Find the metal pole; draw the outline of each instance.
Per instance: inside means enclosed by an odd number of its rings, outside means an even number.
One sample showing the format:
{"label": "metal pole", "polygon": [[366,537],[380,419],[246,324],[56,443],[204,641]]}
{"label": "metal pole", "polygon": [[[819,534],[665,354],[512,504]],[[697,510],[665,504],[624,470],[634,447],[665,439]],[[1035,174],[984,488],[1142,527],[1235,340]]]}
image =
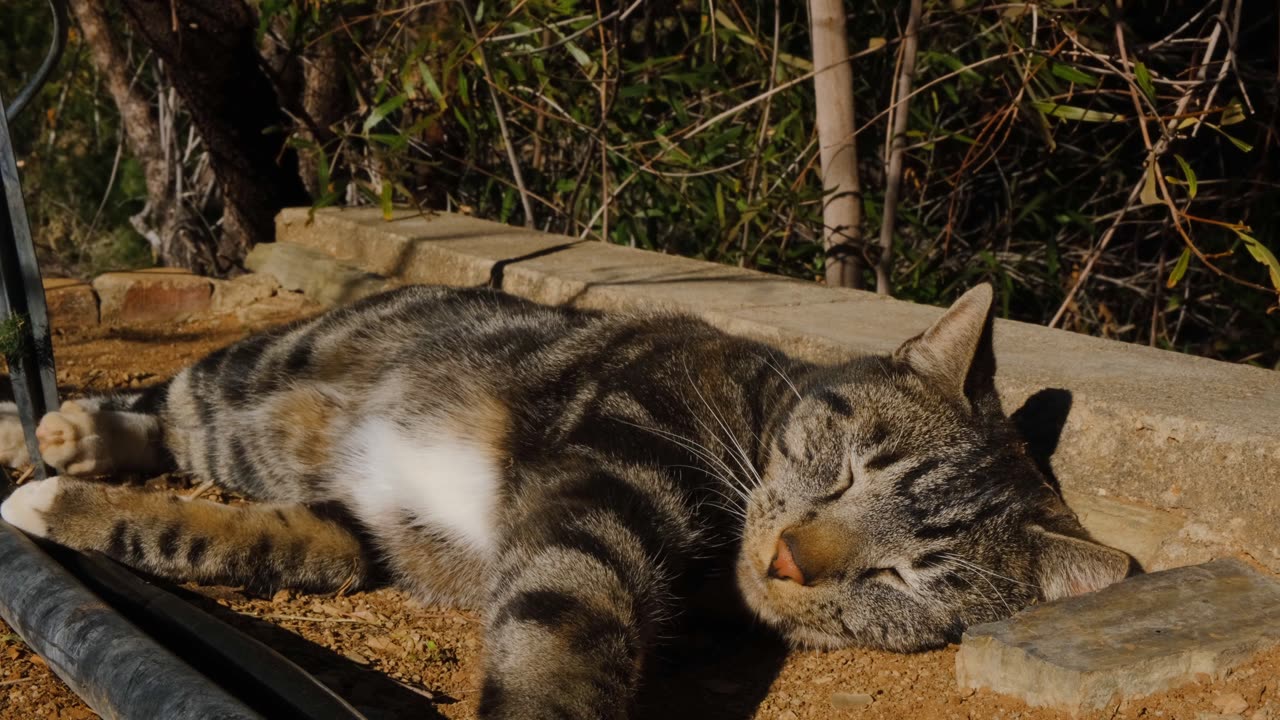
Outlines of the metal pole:
{"label": "metal pole", "polygon": [[0,117],[0,192],[5,198],[0,207],[0,316],[7,331],[7,345],[4,349],[18,413],[23,426],[29,455],[38,479],[46,475],[35,434],[38,419],[59,405],[47,310],[41,277],[19,180],[15,153],[8,126],[8,119],[16,115],[41,87],[61,56],[66,40],[66,10],[63,0],[49,0],[55,21],[50,50],[37,73]]}

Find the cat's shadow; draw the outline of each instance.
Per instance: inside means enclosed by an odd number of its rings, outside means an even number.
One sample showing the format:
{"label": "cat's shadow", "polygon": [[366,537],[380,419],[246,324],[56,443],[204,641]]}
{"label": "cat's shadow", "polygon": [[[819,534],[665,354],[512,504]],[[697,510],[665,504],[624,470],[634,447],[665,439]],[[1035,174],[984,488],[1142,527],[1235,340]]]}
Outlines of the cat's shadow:
{"label": "cat's shadow", "polygon": [[638,717],[668,720],[745,720],[755,715],[786,660],[788,649],[783,640],[773,632],[762,627],[748,625],[745,620],[720,618],[706,613],[695,613],[685,621],[689,631],[661,649],[651,666],[637,703]]}
{"label": "cat's shadow", "polygon": [[1073,403],[1072,391],[1059,388],[1047,388],[1034,393],[1025,400],[1021,407],[1010,415],[1010,419],[1025,442],[1027,453],[1057,493],[1061,493],[1061,489],[1052,467],[1051,459],[1057,448]]}

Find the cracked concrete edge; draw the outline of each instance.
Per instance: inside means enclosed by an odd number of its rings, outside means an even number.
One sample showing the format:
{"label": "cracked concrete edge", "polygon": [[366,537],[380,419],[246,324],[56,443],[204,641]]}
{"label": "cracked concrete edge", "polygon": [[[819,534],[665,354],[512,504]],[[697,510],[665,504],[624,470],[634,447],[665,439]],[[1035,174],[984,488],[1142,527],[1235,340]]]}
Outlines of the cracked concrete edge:
{"label": "cracked concrete edge", "polygon": [[[1003,320],[996,323],[999,385],[1010,411],[1041,391],[1059,389],[1069,392],[1069,410],[1052,463],[1057,479],[1095,535],[1134,555],[1147,569],[1160,569],[1242,552],[1276,572],[1280,567],[1280,450],[1280,373],[1245,367]],[[328,277],[365,278],[362,293],[396,284],[425,283],[466,286],[494,284],[513,294],[541,302],[599,309],[662,308],[692,312],[729,332],[760,340],[810,360],[832,362],[858,353],[885,352],[928,325],[942,309],[680,257],[564,237],[457,215],[400,212],[387,222],[377,209],[286,209],[277,218],[277,241],[305,247],[348,267]]]}

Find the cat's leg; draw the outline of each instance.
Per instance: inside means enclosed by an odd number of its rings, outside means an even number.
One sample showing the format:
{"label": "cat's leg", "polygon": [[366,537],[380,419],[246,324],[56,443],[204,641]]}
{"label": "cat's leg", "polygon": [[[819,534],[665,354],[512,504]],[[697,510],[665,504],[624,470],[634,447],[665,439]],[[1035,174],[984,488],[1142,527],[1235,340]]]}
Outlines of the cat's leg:
{"label": "cat's leg", "polygon": [[81,550],[96,550],[142,571],[177,580],[192,580],[210,584],[241,585],[264,591],[285,587],[317,592],[328,592],[359,587],[369,579],[370,563],[357,536],[341,521],[325,517],[304,505],[260,504],[229,506],[203,500],[184,501],[176,496],[61,476],[20,485],[0,506],[0,517],[31,535]]}
{"label": "cat's leg", "polygon": [[[153,407],[164,391],[163,385],[141,393],[110,395],[65,401],[59,410],[47,413],[39,422],[36,433],[41,454],[45,462],[62,472],[78,475],[104,474],[116,471],[145,472],[161,472],[169,466],[170,458],[164,447],[159,417],[153,412]],[[11,403],[0,404],[0,463],[12,468],[29,462],[23,431],[15,406]]]}
{"label": "cat's leg", "polygon": [[[576,463],[540,469],[534,477],[518,478],[522,495],[509,525],[489,608],[486,633],[487,659],[479,711],[482,718],[625,718],[630,714],[648,650],[673,610],[671,584],[695,542],[692,514],[668,479],[655,470],[634,466]],[[535,491],[525,490],[533,482],[546,486]]]}

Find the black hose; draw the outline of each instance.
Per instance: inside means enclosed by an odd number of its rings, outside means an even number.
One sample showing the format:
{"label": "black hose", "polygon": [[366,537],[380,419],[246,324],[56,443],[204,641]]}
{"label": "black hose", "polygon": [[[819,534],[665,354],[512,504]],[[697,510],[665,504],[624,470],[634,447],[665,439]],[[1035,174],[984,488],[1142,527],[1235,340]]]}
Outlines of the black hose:
{"label": "black hose", "polygon": [[249,720],[263,717],[212,683],[138,629],[80,583],[24,535],[6,523],[0,522],[0,615],[88,705],[105,718],[185,720]]}
{"label": "black hose", "polygon": [[50,548],[58,560],[133,623],[171,649],[203,675],[227,688],[256,711],[268,717],[307,720],[367,720],[360,713],[334,692],[271,648],[165,590],[144,581],[122,566],[98,553],[86,555],[61,548]]}
{"label": "black hose", "polygon": [[41,88],[58,63],[66,44],[68,20],[65,0],[48,0],[53,18],[53,26],[50,47],[40,67],[7,108],[2,109],[8,121],[14,119]]}

